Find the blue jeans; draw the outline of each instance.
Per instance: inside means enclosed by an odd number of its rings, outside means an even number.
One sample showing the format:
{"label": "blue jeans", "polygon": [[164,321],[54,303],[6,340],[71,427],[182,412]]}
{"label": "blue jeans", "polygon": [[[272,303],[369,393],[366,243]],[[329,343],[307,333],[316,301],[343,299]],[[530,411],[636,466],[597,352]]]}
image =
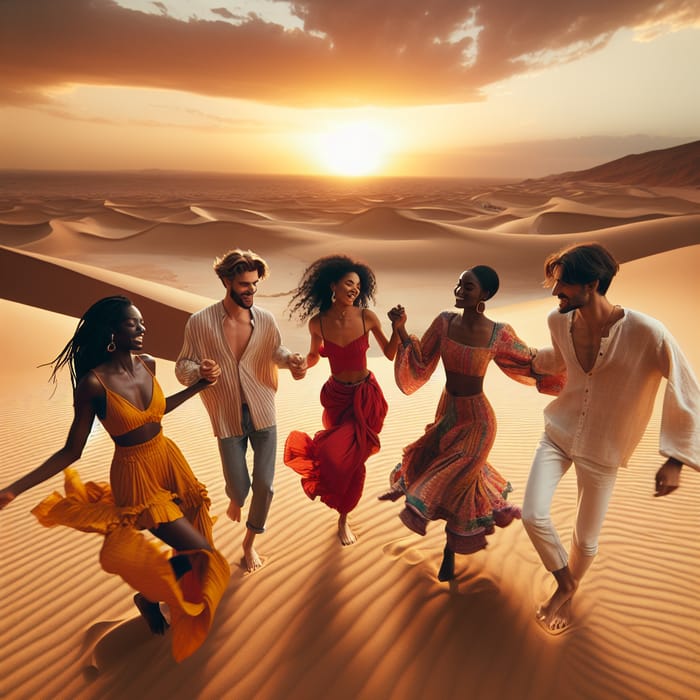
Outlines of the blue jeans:
{"label": "blue jeans", "polygon": [[[242,419],[243,435],[218,439],[219,447],[228,497],[242,508],[251,488],[253,493],[246,526],[256,533],[264,533],[266,520],[274,492],[272,487],[275,469],[277,434],[276,425],[256,431],[252,423],[248,407],[244,404]],[[254,453],[252,482],[247,468],[246,454],[249,440]]]}

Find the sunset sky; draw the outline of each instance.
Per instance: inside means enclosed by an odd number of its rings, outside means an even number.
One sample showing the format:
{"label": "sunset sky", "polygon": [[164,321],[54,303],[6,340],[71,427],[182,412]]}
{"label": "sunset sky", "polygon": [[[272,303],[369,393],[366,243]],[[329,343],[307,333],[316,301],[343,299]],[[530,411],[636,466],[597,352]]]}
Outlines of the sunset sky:
{"label": "sunset sky", "polygon": [[246,0],[162,0],[2,0],[0,8],[0,168],[57,169],[179,169],[226,172],[492,177],[532,177],[588,167],[628,154],[672,146],[700,138],[700,82],[694,76],[700,64],[700,0],[430,0]]}

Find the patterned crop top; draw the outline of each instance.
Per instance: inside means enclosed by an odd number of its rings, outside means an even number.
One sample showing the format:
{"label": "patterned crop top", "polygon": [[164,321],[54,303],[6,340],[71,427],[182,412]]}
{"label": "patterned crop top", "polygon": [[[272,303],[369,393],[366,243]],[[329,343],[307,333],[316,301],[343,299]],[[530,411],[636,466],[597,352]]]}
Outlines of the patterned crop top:
{"label": "patterned crop top", "polygon": [[163,392],[155,377],[142,359],[137,356],[152,377],[152,394],[150,404],[143,410],[135,406],[124,397],[108,388],[98,374],[93,371],[95,376],[105,389],[106,395],[106,413],[104,419],[99,419],[111,437],[118,437],[150,423],[160,423],[165,412],[166,400]]}
{"label": "patterned crop top", "polygon": [[347,371],[360,371],[366,369],[366,354],[369,347],[369,342],[368,333],[365,328],[364,308],[362,314],[363,327],[364,333],[356,338],[346,345],[341,346],[323,337],[322,320],[319,318],[323,343],[319,349],[320,356],[328,358],[331,370],[331,374],[335,375]]}

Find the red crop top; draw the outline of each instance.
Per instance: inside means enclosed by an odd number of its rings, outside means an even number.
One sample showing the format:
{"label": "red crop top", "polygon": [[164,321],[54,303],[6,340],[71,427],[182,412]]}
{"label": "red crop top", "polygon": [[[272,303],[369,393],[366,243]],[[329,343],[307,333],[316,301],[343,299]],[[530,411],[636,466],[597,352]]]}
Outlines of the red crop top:
{"label": "red crop top", "polygon": [[323,343],[319,349],[320,356],[328,358],[331,370],[331,374],[335,375],[347,371],[360,371],[366,369],[366,353],[369,347],[368,333],[365,329],[364,308],[362,314],[363,327],[364,333],[356,338],[346,345],[341,346],[326,339],[323,335],[322,322],[321,318],[319,318]]}

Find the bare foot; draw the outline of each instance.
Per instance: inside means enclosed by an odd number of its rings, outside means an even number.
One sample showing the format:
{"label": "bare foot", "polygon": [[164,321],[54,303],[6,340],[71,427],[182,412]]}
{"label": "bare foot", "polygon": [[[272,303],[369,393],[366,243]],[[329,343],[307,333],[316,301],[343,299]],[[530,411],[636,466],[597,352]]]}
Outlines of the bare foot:
{"label": "bare foot", "polygon": [[443,558],[438,574],[438,581],[449,581],[455,578],[454,567],[454,553],[445,546]]}
{"label": "bare foot", "polygon": [[572,620],[572,600],[568,598],[548,620],[546,617],[540,617],[538,612],[538,622],[550,635],[558,635],[570,628]]}
{"label": "bare foot", "polygon": [[536,613],[537,621],[545,630],[551,634],[559,634],[569,627],[572,621],[571,604],[571,600],[577,588],[567,589],[563,589],[559,586],[548,602],[539,607]]}
{"label": "bare foot", "polygon": [[259,569],[263,566],[263,561],[258,554],[253,545],[256,534],[253,530],[247,528],[243,543],[243,562],[247,572],[250,573]]}
{"label": "bare foot", "polygon": [[259,569],[263,566],[263,562],[255,549],[251,545],[248,549],[244,548],[243,562],[247,572],[250,573]]}
{"label": "bare foot", "polygon": [[236,522],[240,522],[241,518],[241,508],[235,501],[231,500],[226,514],[229,519]]}
{"label": "bare foot", "polygon": [[393,489],[379,496],[378,495],[378,500],[383,501],[396,501],[404,495],[402,491]]}
{"label": "bare foot", "polygon": [[141,615],[148,625],[150,630],[154,634],[163,635],[169,626],[167,622],[162,614],[158,603],[147,600],[141,593],[136,593],[133,598],[135,604]]}
{"label": "bare foot", "polygon": [[356,537],[350,528],[347,521],[347,514],[341,514],[338,521],[338,536],[342,545],[345,546],[351,545],[355,543],[357,539]]}

